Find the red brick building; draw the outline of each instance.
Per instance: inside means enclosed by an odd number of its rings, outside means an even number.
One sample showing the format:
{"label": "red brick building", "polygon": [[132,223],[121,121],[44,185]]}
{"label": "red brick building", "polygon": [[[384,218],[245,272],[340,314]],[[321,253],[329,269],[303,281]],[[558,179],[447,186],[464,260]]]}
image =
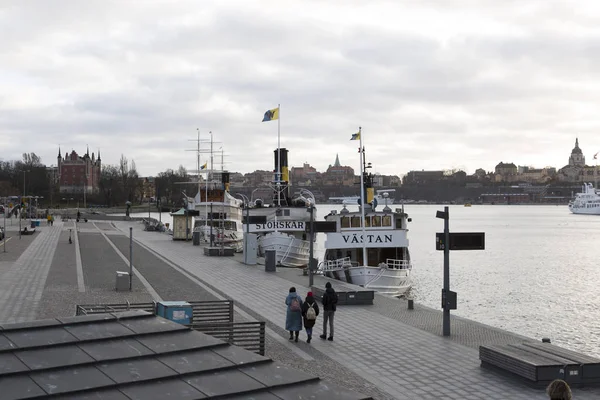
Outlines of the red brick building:
{"label": "red brick building", "polygon": [[95,193],[99,192],[99,185],[101,170],[101,161],[99,150],[97,159],[93,152],[90,157],[89,148],[84,156],[79,156],[74,150],[69,154],[65,154],[64,159],[61,155],[60,147],[57,159],[58,163],[58,168],[60,192],[71,193]]}

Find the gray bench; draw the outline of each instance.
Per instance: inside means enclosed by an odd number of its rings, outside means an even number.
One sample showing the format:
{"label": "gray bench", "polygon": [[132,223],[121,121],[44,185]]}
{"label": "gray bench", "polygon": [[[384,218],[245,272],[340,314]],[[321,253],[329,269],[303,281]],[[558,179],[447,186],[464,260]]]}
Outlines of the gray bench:
{"label": "gray bench", "polygon": [[524,378],[531,383],[545,385],[555,379],[562,379],[572,385],[579,386],[588,384],[596,385],[600,383],[600,359],[559,347],[549,343],[533,342],[526,342],[518,344],[498,345],[479,346],[479,356],[482,366],[496,368]]}

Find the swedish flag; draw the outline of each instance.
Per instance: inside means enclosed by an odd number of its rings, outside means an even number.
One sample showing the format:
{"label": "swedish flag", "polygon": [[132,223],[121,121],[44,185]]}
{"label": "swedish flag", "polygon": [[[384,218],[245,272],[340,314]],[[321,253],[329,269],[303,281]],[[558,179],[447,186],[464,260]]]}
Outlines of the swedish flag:
{"label": "swedish flag", "polygon": [[360,132],[358,132],[353,134],[352,135],[352,136],[350,140],[359,140],[360,138]]}
{"label": "swedish flag", "polygon": [[200,169],[203,170],[207,168],[207,162],[205,162],[201,167]]}
{"label": "swedish flag", "polygon": [[277,120],[279,117],[279,107],[277,107],[277,108],[265,111],[264,117],[262,121],[263,122]]}

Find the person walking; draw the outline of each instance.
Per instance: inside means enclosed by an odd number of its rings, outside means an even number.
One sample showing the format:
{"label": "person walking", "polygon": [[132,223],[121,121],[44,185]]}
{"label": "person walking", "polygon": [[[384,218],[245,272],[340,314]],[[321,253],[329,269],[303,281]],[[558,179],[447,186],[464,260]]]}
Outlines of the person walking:
{"label": "person walking", "polygon": [[[334,316],[336,309],[336,305],[338,301],[338,295],[332,287],[331,283],[327,282],[325,286],[326,288],[325,292],[322,297],[323,313],[323,334],[319,336],[322,339],[326,339],[333,342],[334,330]],[[327,337],[327,324],[329,320],[329,337]]]}
{"label": "person walking", "polygon": [[306,331],[307,335],[307,343],[310,343],[312,338],[312,331],[314,326],[316,322],[316,319],[319,314],[319,309],[318,305],[313,296],[313,293],[309,291],[302,306],[302,312],[304,327]]}
{"label": "person walking", "polygon": [[296,292],[295,286],[289,289],[289,293],[286,298],[285,303],[287,305],[286,320],[286,325],[285,329],[290,332],[289,340],[293,340],[298,343],[299,332],[302,328],[302,299]]}

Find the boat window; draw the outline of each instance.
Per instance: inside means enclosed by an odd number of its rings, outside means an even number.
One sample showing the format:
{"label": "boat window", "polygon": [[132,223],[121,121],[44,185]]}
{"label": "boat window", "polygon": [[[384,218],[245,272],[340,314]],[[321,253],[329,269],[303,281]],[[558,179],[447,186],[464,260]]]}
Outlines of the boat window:
{"label": "boat window", "polygon": [[393,226],[392,225],[392,223],[391,216],[387,215],[385,216],[383,216],[382,222],[382,226],[389,227]]}
{"label": "boat window", "polygon": [[351,227],[361,227],[361,218],[358,216],[355,216],[351,217]]}
{"label": "boat window", "polygon": [[348,217],[342,217],[341,220],[341,227],[344,228],[349,228],[350,226],[350,218]]}
{"label": "boat window", "polygon": [[290,216],[290,210],[283,210],[283,215],[286,216]]}
{"label": "boat window", "polygon": [[380,227],[381,225],[381,216],[373,216],[372,219],[372,226],[375,227]]}
{"label": "boat window", "polygon": [[371,217],[369,216],[365,216],[365,220],[364,218],[365,223],[365,227],[370,227],[371,225]]}

